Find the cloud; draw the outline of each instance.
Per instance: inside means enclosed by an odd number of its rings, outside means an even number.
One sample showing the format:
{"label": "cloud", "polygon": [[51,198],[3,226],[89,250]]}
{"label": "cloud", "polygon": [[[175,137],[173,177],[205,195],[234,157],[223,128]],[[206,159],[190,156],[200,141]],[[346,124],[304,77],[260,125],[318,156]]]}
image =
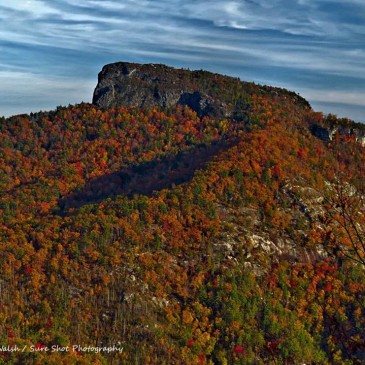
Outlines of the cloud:
{"label": "cloud", "polygon": [[365,91],[357,92],[355,91],[353,92],[337,90],[333,91],[334,90],[307,90],[303,89],[302,93],[310,93],[312,98],[318,103],[331,103],[336,104],[334,103],[340,104],[344,102],[345,99],[349,105],[356,106],[363,106],[365,98]]}
{"label": "cloud", "polygon": [[[3,112],[2,107],[0,107],[0,115],[6,115],[34,112],[41,110],[50,110],[61,104],[63,105],[74,104],[84,101],[89,101],[90,90],[94,88],[95,84],[86,78],[81,82],[72,77],[62,77],[48,76],[19,72],[12,72],[0,71],[1,84],[0,95],[1,104],[6,106],[7,113]],[[16,88],[13,87],[15,79],[17,82]],[[63,102],[55,103],[55,100],[60,100]],[[31,89],[28,85],[32,85]]]}

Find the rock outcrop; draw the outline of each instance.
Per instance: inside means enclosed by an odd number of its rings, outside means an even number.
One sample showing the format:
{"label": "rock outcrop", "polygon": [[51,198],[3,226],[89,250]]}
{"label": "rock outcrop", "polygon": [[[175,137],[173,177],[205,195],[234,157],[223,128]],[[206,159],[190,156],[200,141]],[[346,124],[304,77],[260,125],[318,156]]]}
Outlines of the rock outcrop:
{"label": "rock outcrop", "polygon": [[232,111],[223,103],[209,95],[194,81],[199,71],[193,72],[186,70],[178,70],[164,65],[142,64],[120,62],[104,66],[98,77],[98,84],[94,92],[93,103],[101,107],[105,108],[125,106],[129,107],[148,108],[158,107],[163,108],[172,108],[178,105],[187,105],[201,116],[226,117],[231,116]]}
{"label": "rock outcrop", "polygon": [[365,145],[365,130],[363,125],[359,125],[358,123],[348,122],[352,124],[349,126],[345,126],[340,124],[336,125],[328,126],[323,126],[316,124],[311,125],[310,128],[311,133],[318,138],[326,142],[331,142],[337,134],[340,136],[354,137],[355,141],[364,147]]}
{"label": "rock outcrop", "polygon": [[104,66],[98,77],[98,82],[93,97],[93,104],[103,108],[120,107],[133,107],[145,109],[157,107],[165,109],[174,108],[179,105],[188,106],[196,112],[200,117],[207,116],[214,118],[227,118],[242,119],[248,104],[249,97],[253,94],[271,94],[277,96],[281,96],[286,99],[289,97],[293,103],[310,109],[308,102],[297,94],[286,90],[264,86],[260,86],[253,83],[243,82],[236,78],[221,75],[201,70],[193,71],[182,69],[177,69],[160,64],[143,64],[120,62]]}

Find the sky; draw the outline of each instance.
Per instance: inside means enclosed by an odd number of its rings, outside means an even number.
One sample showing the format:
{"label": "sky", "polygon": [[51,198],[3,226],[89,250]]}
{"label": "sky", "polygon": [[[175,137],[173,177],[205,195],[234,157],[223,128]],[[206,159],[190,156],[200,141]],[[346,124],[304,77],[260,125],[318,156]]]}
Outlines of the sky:
{"label": "sky", "polygon": [[105,64],[121,61],[144,63],[161,63],[180,68],[201,69],[238,77],[245,81],[287,88],[296,92],[307,99],[315,110],[350,118],[365,123],[365,0],[242,0],[238,1],[206,0],[0,0],[0,115],[5,116],[54,109],[58,106],[91,101],[98,73]]}

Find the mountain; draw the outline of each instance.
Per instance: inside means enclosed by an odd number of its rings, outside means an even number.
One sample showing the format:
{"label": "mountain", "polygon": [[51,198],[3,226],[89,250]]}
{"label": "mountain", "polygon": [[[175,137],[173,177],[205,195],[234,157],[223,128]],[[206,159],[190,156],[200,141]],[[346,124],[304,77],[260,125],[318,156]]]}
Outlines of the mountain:
{"label": "mountain", "polygon": [[361,141],[362,125],[313,111],[308,102],[292,91],[243,82],[238,79],[202,71],[177,70],[167,66],[118,63],[103,67],[91,104],[82,104],[0,120],[0,256],[2,271],[0,278],[0,347],[20,350],[0,352],[3,364],[363,364],[365,357],[365,309],[364,172],[365,154]]}

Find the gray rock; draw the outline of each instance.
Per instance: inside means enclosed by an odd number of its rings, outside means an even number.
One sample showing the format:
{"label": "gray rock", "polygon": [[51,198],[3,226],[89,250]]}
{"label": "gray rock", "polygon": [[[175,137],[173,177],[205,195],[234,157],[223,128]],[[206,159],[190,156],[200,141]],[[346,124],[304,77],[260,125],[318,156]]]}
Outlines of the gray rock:
{"label": "gray rock", "polygon": [[104,66],[98,77],[98,83],[94,92],[93,99],[93,104],[103,108],[120,107],[152,108],[156,107],[161,108],[173,108],[179,105],[188,106],[193,110],[201,117],[205,116],[216,117],[230,117],[232,112],[228,106],[222,100],[215,100],[212,96],[207,94],[200,86],[198,82],[194,82],[194,78],[199,71],[195,72],[181,69],[181,70],[163,65],[143,64],[120,62]]}

